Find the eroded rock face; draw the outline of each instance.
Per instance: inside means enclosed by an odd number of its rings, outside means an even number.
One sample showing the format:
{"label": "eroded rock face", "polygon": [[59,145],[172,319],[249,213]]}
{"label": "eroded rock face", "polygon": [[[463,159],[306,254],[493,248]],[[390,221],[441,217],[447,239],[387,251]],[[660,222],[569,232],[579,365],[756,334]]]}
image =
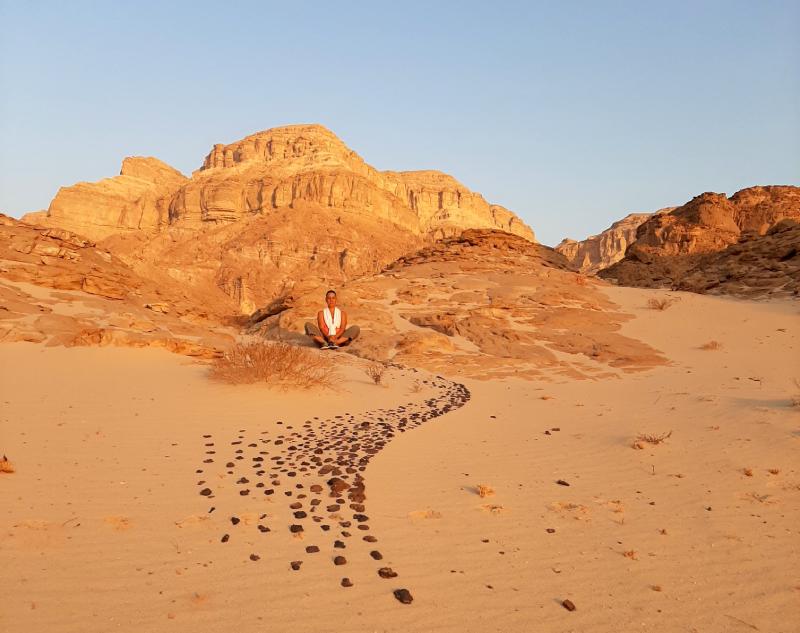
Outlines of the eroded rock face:
{"label": "eroded rock face", "polygon": [[402,254],[436,239],[459,234],[464,228],[493,228],[515,233],[533,242],[534,233],[511,212],[497,205],[492,205],[448,175],[436,171],[381,172],[373,168],[330,131],[320,125],[294,125],[259,132],[230,145],[216,145],[190,179],[156,159],[126,158],[120,176],[93,183],[81,183],[60,190],[44,217],[37,213],[23,219],[40,225],[64,228],[101,243],[141,274],[156,279],[172,279],[196,287],[212,285],[223,290],[236,301],[244,314],[306,281],[340,283],[357,275],[376,272]]}
{"label": "eroded rock face", "polygon": [[773,225],[783,218],[800,220],[800,188],[791,186],[770,186],[745,189],[728,198],[724,194],[704,193],[669,213],[654,215],[639,226],[635,241],[628,249],[623,260],[598,273],[601,277],[616,280],[619,284],[645,287],[670,287],[681,282],[685,275],[703,262],[705,255],[719,252],[738,242],[744,233],[753,232],[763,234]]}
{"label": "eroded rock face", "polygon": [[221,292],[199,295],[175,283],[157,284],[139,275],[123,262],[91,241],[63,229],[33,227],[0,214],[0,341],[27,341],[69,346],[92,345],[156,346],[187,355],[211,358],[233,339],[232,332],[221,326],[221,322],[235,309],[230,299]]}
{"label": "eroded rock face", "polygon": [[[357,354],[384,361],[395,361],[440,372],[483,378],[510,376],[524,377],[541,376],[545,370],[576,377],[597,377],[613,375],[617,371],[636,371],[666,362],[655,349],[619,333],[620,326],[627,318],[598,289],[599,281],[576,274],[562,255],[547,247],[534,244],[511,234],[485,230],[469,230],[403,257],[380,274],[350,282],[339,290],[340,301],[351,321],[361,326],[363,335],[351,348]],[[285,302],[283,310],[261,318],[269,309],[252,321],[252,331],[284,339],[304,341],[303,323],[315,320],[326,289],[320,285]]]}
{"label": "eroded rock face", "polygon": [[[623,258],[628,247],[636,238],[636,232],[639,226],[653,214],[650,213],[633,213],[614,223],[607,229],[598,234],[581,241],[566,238],[554,248],[563,255],[581,272],[585,274],[594,274],[600,270],[609,266]],[[671,208],[658,211],[657,213],[670,212]]]}
{"label": "eroded rock face", "polygon": [[675,284],[676,289],[702,293],[732,295],[744,298],[758,299],[766,297],[800,297],[800,223],[790,219],[784,219],[772,226],[764,236],[751,231],[742,235],[739,241],[719,252],[706,255]]}
{"label": "eroded rock face", "polygon": [[65,229],[85,236],[96,241],[117,233],[140,232],[152,233],[167,227],[171,196],[189,180],[176,170],[155,158],[129,157],[124,160],[120,175],[93,183],[81,183],[60,189],[51,203],[46,214],[37,213],[24,216],[23,220],[32,224]]}

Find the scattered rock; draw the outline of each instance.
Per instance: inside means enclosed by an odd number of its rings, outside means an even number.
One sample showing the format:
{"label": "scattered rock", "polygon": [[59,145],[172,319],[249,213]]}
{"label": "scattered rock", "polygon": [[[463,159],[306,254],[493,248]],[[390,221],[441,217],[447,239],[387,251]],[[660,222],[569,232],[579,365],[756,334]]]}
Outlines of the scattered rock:
{"label": "scattered rock", "polygon": [[409,604],[413,601],[413,597],[410,592],[406,589],[398,589],[393,592],[396,599],[404,604]]}

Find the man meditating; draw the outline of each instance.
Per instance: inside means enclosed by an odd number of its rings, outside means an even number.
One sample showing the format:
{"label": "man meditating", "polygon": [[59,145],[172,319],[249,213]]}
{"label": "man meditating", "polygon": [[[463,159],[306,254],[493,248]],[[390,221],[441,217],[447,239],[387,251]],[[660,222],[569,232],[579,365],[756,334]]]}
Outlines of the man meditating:
{"label": "man meditating", "polygon": [[348,345],[358,337],[361,329],[357,326],[347,327],[347,314],[336,306],[337,297],[335,290],[328,290],[325,296],[326,308],[318,312],[316,324],[308,321],[305,325],[305,333],[314,340],[321,349],[335,349]]}

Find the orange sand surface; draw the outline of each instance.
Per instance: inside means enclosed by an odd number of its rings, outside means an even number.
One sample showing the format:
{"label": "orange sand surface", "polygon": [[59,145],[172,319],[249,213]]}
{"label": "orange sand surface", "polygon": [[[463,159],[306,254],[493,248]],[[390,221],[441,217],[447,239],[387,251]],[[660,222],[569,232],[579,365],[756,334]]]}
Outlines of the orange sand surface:
{"label": "orange sand surface", "polygon": [[[602,290],[634,318],[621,331],[660,350],[670,365],[601,379],[571,379],[557,373],[538,380],[462,381],[471,396],[444,410],[462,391],[450,381],[410,369],[389,368],[382,387],[370,383],[361,360],[342,354],[342,385],[338,391],[288,392],[210,382],[206,365],[156,349],[46,347],[29,343],[0,344],[0,449],[14,465],[15,473],[0,473],[0,566],[5,572],[0,610],[0,630],[21,632],[192,631],[534,631],[797,632],[800,628],[800,412],[791,399],[800,395],[800,306],[794,301],[759,303],[678,293],[667,311],[647,309],[647,299],[668,293],[624,288]],[[265,464],[276,457],[291,463],[290,438],[278,447],[275,438],[294,432],[320,432],[339,419],[380,429],[380,418],[398,420],[402,405],[431,418],[392,437],[363,470],[366,497],[363,522],[345,502],[337,512],[322,476],[323,492],[312,494],[302,471],[282,479],[272,496],[260,494],[253,457],[266,447]],[[637,435],[670,433],[661,444],[632,448]],[[401,587],[411,591],[413,604],[401,604],[392,593]],[[297,499],[309,516],[298,520],[287,505]],[[392,567],[396,578],[378,577],[380,567]],[[306,528],[296,535],[288,529],[297,522]],[[347,557],[346,565],[333,565],[337,554]]]}

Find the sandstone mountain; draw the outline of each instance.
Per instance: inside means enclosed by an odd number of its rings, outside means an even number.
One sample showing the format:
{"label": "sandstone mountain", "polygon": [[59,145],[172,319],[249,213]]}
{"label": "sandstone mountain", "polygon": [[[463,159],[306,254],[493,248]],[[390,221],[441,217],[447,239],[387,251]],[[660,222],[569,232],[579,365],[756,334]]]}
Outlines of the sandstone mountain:
{"label": "sandstone mountain", "polygon": [[517,216],[503,207],[490,204],[450,176],[436,171],[382,172],[370,166],[331,132],[320,125],[297,125],[266,130],[229,145],[216,145],[190,179],[155,158],[127,158],[119,175],[96,183],[83,183],[60,189],[44,216],[38,212],[22,219],[42,226],[65,229],[87,237],[118,256],[142,276],[166,283],[171,279],[196,288],[218,287],[235,300],[241,313],[249,313],[299,284],[324,282],[332,285],[360,275],[376,272],[401,255],[442,237],[454,235],[467,228],[493,228],[517,234],[533,242],[534,234]]}
{"label": "sandstone mountain", "polygon": [[[352,352],[369,358],[403,363],[440,372],[483,378],[509,376],[526,377],[541,376],[544,368],[575,377],[599,377],[651,367],[666,362],[655,350],[618,332],[622,323],[632,317],[620,313],[598,288],[599,282],[574,273],[565,258],[554,250],[506,233],[486,230],[470,230],[401,258],[382,273],[347,283],[339,292],[341,304],[347,309],[352,321],[361,325],[363,336],[353,344]],[[293,340],[303,344],[303,322],[314,319],[326,288],[320,286],[252,316],[250,331],[273,338]]]}
{"label": "sandstone mountain", "polygon": [[[564,255],[576,269],[585,274],[596,274],[599,270],[606,268],[623,258],[627,248],[636,238],[636,232],[639,226],[653,214],[649,213],[631,213],[613,224],[607,229],[596,235],[591,236],[581,241],[566,238],[556,246],[555,250]],[[671,211],[675,207],[660,210],[655,213],[663,213]]]}
{"label": "sandstone mountain", "polygon": [[764,235],[770,228],[784,218],[800,220],[800,188],[792,186],[760,186],[741,190],[728,199],[724,194],[704,193],[670,212],[653,215],[638,227],[635,241],[627,250],[623,259],[598,273],[601,277],[613,280],[621,284],[645,287],[672,287],[680,284],[685,275],[707,260],[707,255],[720,252],[749,234]]}

